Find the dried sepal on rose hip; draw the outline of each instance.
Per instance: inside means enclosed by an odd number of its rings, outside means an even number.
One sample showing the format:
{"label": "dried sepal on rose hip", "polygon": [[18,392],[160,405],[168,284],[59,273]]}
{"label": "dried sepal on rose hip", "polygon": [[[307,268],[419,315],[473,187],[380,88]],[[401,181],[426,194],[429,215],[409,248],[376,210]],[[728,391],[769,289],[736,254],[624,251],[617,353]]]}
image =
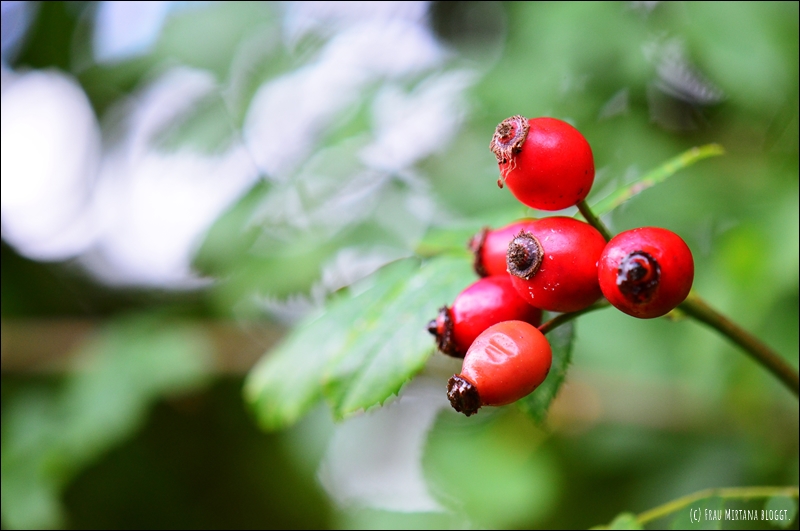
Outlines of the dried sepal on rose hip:
{"label": "dried sepal on rose hip", "polygon": [[620,233],[609,241],[600,257],[598,276],[601,290],[610,303],[625,313],[640,318],[653,318],[663,316],[686,299],[693,283],[694,269],[692,253],[684,241],[676,234],[666,229],[654,227],[644,227]]}
{"label": "dried sepal on rose hip", "polygon": [[454,357],[463,358],[473,341],[487,328],[499,322],[511,320],[525,321],[537,327],[540,323],[542,314],[541,310],[530,305],[520,297],[512,285],[509,275],[482,278],[463,290],[456,298],[451,307],[445,306],[441,308],[438,316],[428,324],[428,331],[436,337],[437,346],[441,352]]}
{"label": "dried sepal on rose hip", "polygon": [[491,151],[495,154],[500,170],[499,187],[505,185],[520,202],[532,208],[550,211],[560,210],[577,204],[587,196],[593,183],[595,172],[592,150],[584,136],[570,124],[554,118],[544,117],[530,119],[517,115],[504,120],[497,127],[490,144]]}
{"label": "dried sepal on rose hip", "polygon": [[497,229],[485,228],[473,236],[467,246],[474,256],[473,265],[477,275],[484,276],[507,275],[506,255],[509,243],[521,230],[525,230],[536,219],[532,218],[524,218]]}
{"label": "dried sepal on rose hip", "polygon": [[522,298],[532,305],[545,310],[559,312],[571,312],[586,308],[602,296],[598,281],[597,264],[606,243],[602,235],[592,226],[584,222],[567,217],[549,217],[536,220],[515,236],[509,244],[506,257],[508,270],[514,287]]}
{"label": "dried sepal on rose hip", "polygon": [[505,321],[491,326],[478,336],[469,348],[463,361],[461,373],[453,376],[448,381],[447,392],[450,403],[455,410],[469,416],[476,413],[481,406],[501,406],[517,401],[534,391],[545,379],[550,369],[552,361],[552,350],[544,335],[534,326],[522,321]]}

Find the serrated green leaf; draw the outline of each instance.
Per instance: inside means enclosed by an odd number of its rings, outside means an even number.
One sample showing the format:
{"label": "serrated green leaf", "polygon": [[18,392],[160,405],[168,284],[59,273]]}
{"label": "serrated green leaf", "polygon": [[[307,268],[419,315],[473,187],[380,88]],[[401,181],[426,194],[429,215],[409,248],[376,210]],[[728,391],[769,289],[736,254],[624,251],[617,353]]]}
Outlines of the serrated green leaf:
{"label": "serrated green leaf", "polygon": [[606,529],[619,530],[642,530],[643,528],[634,514],[627,512],[623,512],[616,516],[608,526]]}
{"label": "serrated green leaf", "polygon": [[591,207],[597,217],[613,210],[625,202],[643,191],[663,182],[680,170],[686,168],[703,159],[724,154],[724,148],[718,144],[709,144],[693,148],[667,161],[663,164],[647,173],[632,183],[627,184]]}
{"label": "serrated green leaf", "polygon": [[351,328],[368,309],[379,306],[381,301],[409,277],[418,264],[417,260],[403,260],[384,267],[373,277],[371,286],[354,296],[352,288],[331,300],[322,314],[310,317],[301,323],[273,350],[262,358],[247,377],[244,389],[245,397],[251,404],[261,425],[266,429],[279,429],[293,424],[321,398],[323,381],[330,364],[347,344]]}
{"label": "serrated green leaf", "polygon": [[298,325],[277,348],[262,359],[251,372],[245,384],[245,397],[251,403],[262,426],[266,429],[280,429],[294,423],[325,395],[338,418],[381,403],[397,392],[403,384],[421,369],[434,350],[432,338],[426,332],[425,325],[435,314],[437,309],[451,300],[469,281],[472,275],[468,262],[440,256],[418,268],[418,260],[410,259],[393,263],[383,268],[370,279],[371,286],[363,290],[356,288],[342,294],[328,304],[325,312]]}
{"label": "serrated green leaf", "polygon": [[571,361],[573,339],[574,341],[574,322],[569,322],[555,329],[546,336],[551,346],[553,357],[551,368],[545,381],[532,393],[516,402],[521,410],[533,418],[535,422],[540,424],[544,422],[550,405],[563,384],[567,369]]}
{"label": "serrated green leaf", "polygon": [[438,308],[449,303],[474,277],[468,261],[442,256],[426,262],[417,272],[395,287],[380,304],[367,308],[350,330],[348,340],[326,375],[326,396],[332,404],[335,416],[342,417],[384,402],[389,397],[397,393],[403,384],[422,369],[434,351],[432,339],[425,329],[428,321],[435,316]]}

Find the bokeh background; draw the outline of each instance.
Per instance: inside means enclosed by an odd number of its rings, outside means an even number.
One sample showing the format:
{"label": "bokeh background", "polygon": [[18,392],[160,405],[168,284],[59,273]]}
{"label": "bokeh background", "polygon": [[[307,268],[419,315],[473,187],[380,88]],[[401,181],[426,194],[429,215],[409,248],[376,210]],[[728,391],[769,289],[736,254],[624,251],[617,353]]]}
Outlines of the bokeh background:
{"label": "bokeh background", "polygon": [[798,485],[798,402],[780,383],[722,338],[692,321],[638,321],[609,309],[579,320],[572,367],[545,426],[537,426],[513,407],[493,409],[466,420],[449,409],[442,389],[457,365],[436,353],[425,371],[388,404],[336,424],[323,406],[283,432],[262,432],[241,396],[246,373],[299,319],[321,307],[329,296],[399,258],[413,256],[430,230],[465,234],[535,213],[495,186],[498,168],[487,147],[496,123],[513,114],[559,117],[580,128],[594,149],[597,174],[590,204],[691,147],[718,142],[727,154],[699,162],[603,218],[614,232],[648,224],[669,228],[684,237],[696,257],[695,289],[704,297],[798,366],[798,4],[794,2],[684,2],[508,3],[480,2],[2,2],[2,527],[15,528],[213,528],[588,527],[609,522],[621,511],[639,512],[709,486]]}

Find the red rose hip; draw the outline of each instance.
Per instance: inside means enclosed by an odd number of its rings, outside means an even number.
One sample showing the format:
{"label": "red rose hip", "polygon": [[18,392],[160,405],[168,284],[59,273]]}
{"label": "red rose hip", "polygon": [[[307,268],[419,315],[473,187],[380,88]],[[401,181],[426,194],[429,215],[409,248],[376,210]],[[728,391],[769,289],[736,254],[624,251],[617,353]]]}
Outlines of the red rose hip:
{"label": "red rose hip", "polygon": [[508,245],[519,232],[526,229],[536,219],[532,218],[524,218],[497,229],[485,228],[470,239],[468,246],[474,256],[474,269],[479,276],[507,275],[506,257]]}
{"label": "red rose hip", "polygon": [[595,174],[592,150],[584,136],[571,125],[561,120],[545,117],[528,119],[518,115],[506,119],[497,126],[490,147],[498,162],[501,176],[497,183],[501,188],[504,183],[518,200],[529,207],[549,211],[560,210],[577,204],[587,196],[592,186]]}
{"label": "red rose hip", "polygon": [[569,217],[549,217],[536,220],[516,236],[509,245],[507,252],[507,267],[513,284],[520,296],[533,306],[546,310],[560,312],[578,311],[594,303],[601,295],[597,274],[597,264],[606,243],[602,235],[591,225]]}
{"label": "red rose hip", "polygon": [[533,392],[546,378],[552,362],[552,353],[551,348],[544,335],[533,325],[520,321],[506,321],[491,326],[478,336],[468,350],[463,363],[461,373],[450,378],[448,382],[448,397],[454,410],[469,416],[475,413],[482,405],[497,406],[511,403]]}
{"label": "red rose hip", "polygon": [[483,278],[470,285],[457,296],[451,307],[442,307],[437,318],[429,322],[428,331],[436,337],[438,348],[444,353],[454,357],[463,358],[473,341],[490,326],[503,321],[516,320],[525,321],[537,327],[541,321],[541,310],[533,307],[521,299],[511,283],[510,277],[506,275]]}
{"label": "red rose hip", "polygon": [[603,294],[609,302],[624,313],[640,318],[653,318],[663,316],[685,300],[692,286],[694,271],[693,257],[686,243],[676,234],[666,229],[654,227],[644,227],[620,233],[609,241],[601,256],[598,271],[599,282]]}

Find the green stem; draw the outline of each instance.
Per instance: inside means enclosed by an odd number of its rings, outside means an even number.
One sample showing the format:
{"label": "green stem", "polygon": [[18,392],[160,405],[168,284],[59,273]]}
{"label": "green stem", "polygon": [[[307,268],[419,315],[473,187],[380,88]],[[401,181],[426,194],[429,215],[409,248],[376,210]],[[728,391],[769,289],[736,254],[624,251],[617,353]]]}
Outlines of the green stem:
{"label": "green stem", "polygon": [[610,306],[610,304],[607,300],[603,299],[585,308],[578,311],[561,314],[547,321],[539,326],[538,329],[544,334],[546,334],[558,327],[580,316],[593,311],[605,308]]}
{"label": "green stem", "polygon": [[[778,354],[758,339],[712,307],[696,294],[692,292],[679,307],[686,314],[716,330],[741,348],[774,375],[790,389],[796,396],[800,396],[799,386],[800,378],[797,372]],[[592,211],[583,200],[577,205],[583,217],[605,237],[607,241],[611,239],[610,231]]]}
{"label": "green stem", "polygon": [[602,234],[606,241],[608,241],[612,238],[612,234],[600,219],[596,217],[588,205],[585,200],[578,202],[577,206],[580,212],[587,222],[598,230]]}
{"label": "green stem", "polygon": [[690,293],[686,300],[678,306],[681,310],[695,319],[713,328],[722,334],[749,354],[782,382],[797,396],[800,391],[800,379],[797,372],[780,356],[757,338],[707,304],[704,300],[694,293]]}
{"label": "green stem", "polygon": [[594,204],[593,209],[599,216],[609,212],[636,195],[664,181],[680,170],[686,168],[703,159],[724,154],[724,148],[718,144],[708,144],[703,146],[694,147],[669,160],[665,163],[650,171],[635,182],[619,190],[602,200]]}
{"label": "green stem", "polygon": [[728,488],[707,489],[685,496],[644,512],[637,516],[637,521],[642,525],[669,515],[678,511],[700,500],[713,497],[718,497],[726,499],[742,499],[767,498],[780,495],[798,499],[798,487],[735,487]]}

